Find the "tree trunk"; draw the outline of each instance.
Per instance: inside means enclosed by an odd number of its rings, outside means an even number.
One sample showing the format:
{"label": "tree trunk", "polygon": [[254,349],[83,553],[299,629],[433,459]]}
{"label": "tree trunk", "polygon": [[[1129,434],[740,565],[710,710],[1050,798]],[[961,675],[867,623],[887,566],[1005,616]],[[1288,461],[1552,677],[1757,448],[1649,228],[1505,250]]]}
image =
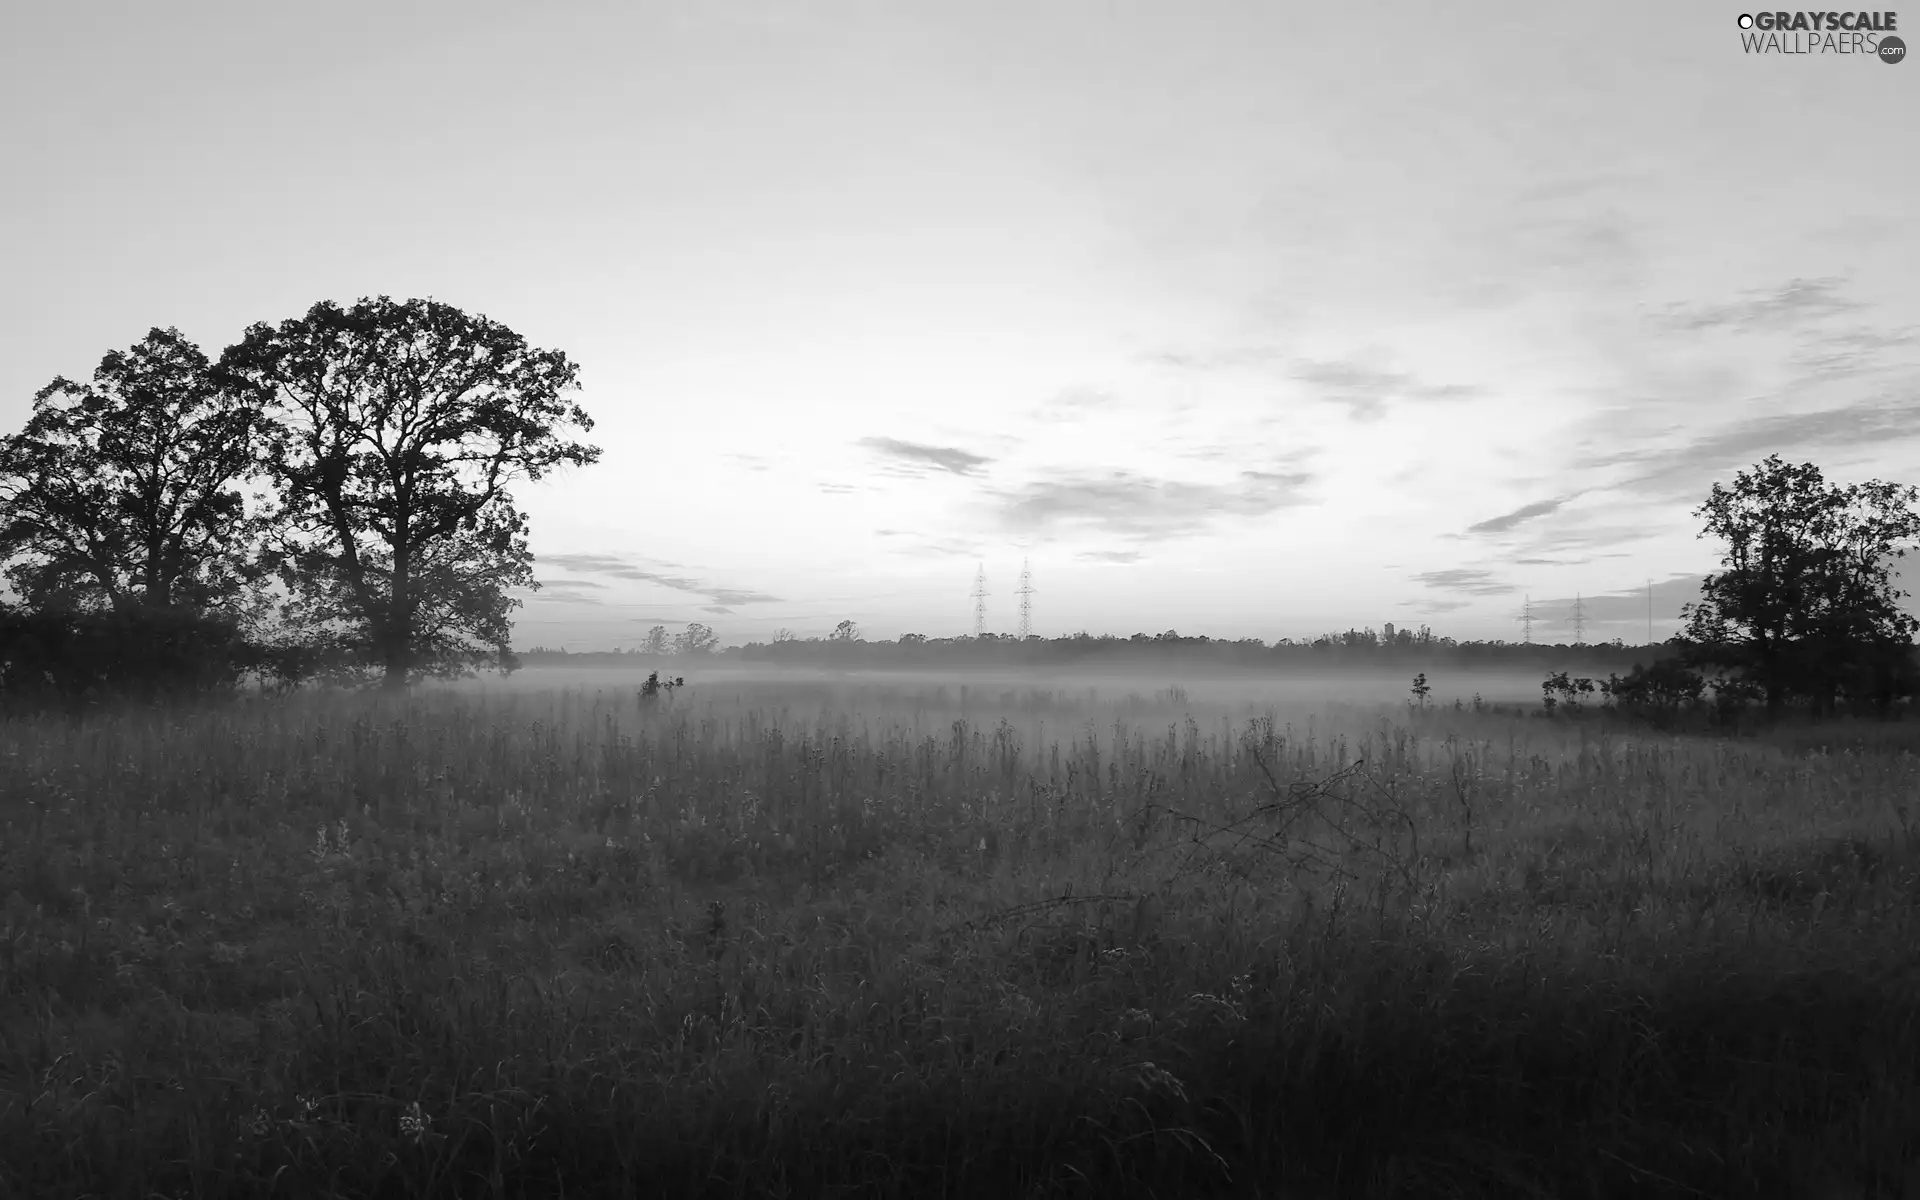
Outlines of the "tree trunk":
{"label": "tree trunk", "polygon": [[410,546],[403,518],[394,547],[394,562],[386,632],[384,689],[389,692],[403,691],[407,685],[411,639],[410,600]]}
{"label": "tree trunk", "polygon": [[407,685],[407,665],[404,650],[390,643],[386,657],[383,689],[389,692],[397,692],[404,691]]}

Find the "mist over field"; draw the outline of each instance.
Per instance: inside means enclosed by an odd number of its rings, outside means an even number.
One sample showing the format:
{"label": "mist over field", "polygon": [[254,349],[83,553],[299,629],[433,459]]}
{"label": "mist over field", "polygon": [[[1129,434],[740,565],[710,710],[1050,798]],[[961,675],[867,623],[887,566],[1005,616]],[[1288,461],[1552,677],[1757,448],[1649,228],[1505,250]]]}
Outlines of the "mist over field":
{"label": "mist over field", "polygon": [[[669,663],[643,670],[632,667],[525,667],[506,677],[482,677],[448,685],[477,691],[570,688],[592,691],[636,690],[651,670],[688,679],[688,698],[792,696],[835,702],[877,692],[943,696],[953,706],[1023,706],[1072,712],[1077,706],[1110,707],[1129,698],[1170,707],[1190,706],[1255,713],[1271,705],[1316,707],[1330,703],[1369,705],[1407,701],[1413,672],[1384,669],[1307,669],[1283,672],[1215,666],[1162,670],[1116,668],[1067,671],[980,668],[975,670],[919,671],[906,669],[834,670],[724,665],[677,665]],[[1538,705],[1541,696],[1540,673],[1521,670],[1474,670],[1427,671],[1432,703],[1449,705],[1478,695],[1487,703]],[[1166,695],[1176,687],[1187,698],[1178,705]]]}

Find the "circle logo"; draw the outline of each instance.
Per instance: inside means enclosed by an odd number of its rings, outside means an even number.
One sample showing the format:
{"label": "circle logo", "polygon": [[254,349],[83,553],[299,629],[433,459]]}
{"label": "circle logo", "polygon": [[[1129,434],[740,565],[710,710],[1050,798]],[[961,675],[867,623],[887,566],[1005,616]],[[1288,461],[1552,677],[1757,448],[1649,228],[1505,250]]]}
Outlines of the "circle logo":
{"label": "circle logo", "polygon": [[1740,29],[1744,30],[1753,28],[1754,23],[1754,19],[1752,15],[1748,14],[1742,14],[1737,18],[1737,23]]}
{"label": "circle logo", "polygon": [[1880,40],[1877,53],[1881,61],[1891,64],[1902,61],[1906,53],[1906,47],[1904,41],[1897,36],[1889,36]]}

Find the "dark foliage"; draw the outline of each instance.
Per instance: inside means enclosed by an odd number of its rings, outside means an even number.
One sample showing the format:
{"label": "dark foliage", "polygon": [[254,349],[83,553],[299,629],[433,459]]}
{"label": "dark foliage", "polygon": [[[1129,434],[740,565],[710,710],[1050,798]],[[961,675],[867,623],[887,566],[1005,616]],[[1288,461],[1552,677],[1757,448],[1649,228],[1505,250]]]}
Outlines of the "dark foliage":
{"label": "dark foliage", "polygon": [[596,462],[599,450],[561,437],[568,428],[590,430],[593,422],[571,399],[578,369],[561,352],[537,349],[502,324],[429,300],[393,301],[383,295],[345,308],[325,302],[277,326],[257,324],[221,358],[221,370],[247,383],[269,419],[269,460],[282,508],[267,559],[290,594],[281,616],[338,662],[358,664],[394,688],[422,676],[460,675],[480,665],[508,662],[514,588],[534,588],[526,524],[507,487],[517,479],[537,480],[556,466]]}
{"label": "dark foliage", "polygon": [[249,517],[237,482],[256,472],[259,413],[214,370],[200,350],[176,330],[156,328],[130,350],[107,353],[87,385],[57,377],[35,396],[32,415],[22,431],[0,440],[0,561],[14,590],[34,608],[222,607],[232,602],[249,577],[257,523]]}
{"label": "dark foliage", "polygon": [[1904,593],[1892,584],[1892,566],[1920,533],[1916,489],[1877,481],[1843,487],[1827,483],[1814,464],[1791,465],[1773,455],[1751,471],[1738,473],[1731,488],[1716,483],[1707,501],[1695,513],[1706,522],[1702,535],[1724,541],[1723,570],[1703,580],[1701,600],[1686,610],[1689,663],[1734,674],[1757,687],[1770,713],[1802,701],[1818,712],[1833,712],[1843,701],[1871,698],[1884,709],[1912,687],[1911,643],[1920,622],[1899,607]]}
{"label": "dark foliage", "polygon": [[115,701],[172,702],[229,695],[252,672],[277,673],[271,653],[245,639],[235,617],[146,608],[98,611],[41,610],[0,605],[0,702],[10,709],[64,708],[72,712]]}

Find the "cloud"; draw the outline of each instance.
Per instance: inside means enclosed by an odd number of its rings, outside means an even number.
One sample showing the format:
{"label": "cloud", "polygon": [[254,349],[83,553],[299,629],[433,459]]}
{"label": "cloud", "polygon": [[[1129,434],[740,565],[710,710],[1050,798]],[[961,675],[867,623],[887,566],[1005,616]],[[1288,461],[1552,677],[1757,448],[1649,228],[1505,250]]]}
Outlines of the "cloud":
{"label": "cloud", "polygon": [[1720,329],[1742,332],[1763,328],[1778,328],[1816,320],[1865,307],[1859,303],[1841,298],[1834,293],[1845,281],[1834,276],[1812,279],[1794,279],[1777,289],[1749,291],[1743,300],[1717,305],[1670,305],[1653,317],[1657,323],[1680,332],[1698,332]]}
{"label": "cloud", "polygon": [[1206,351],[1158,351],[1141,356],[1150,364],[1193,372],[1209,372],[1259,368],[1275,370],[1284,377],[1311,386],[1324,400],[1345,405],[1356,420],[1376,418],[1391,401],[1430,402],[1466,400],[1485,394],[1478,386],[1430,383],[1410,374],[1373,365],[1374,352],[1327,360],[1293,358],[1272,345],[1254,344]]}
{"label": "cloud", "polygon": [[996,496],[1003,525],[1024,532],[1038,532],[1061,526],[1080,525],[1105,534],[1140,540],[1158,540],[1193,534],[1218,517],[1253,517],[1311,503],[1302,491],[1315,477],[1306,471],[1242,471],[1231,484],[1198,484],[1152,478],[1124,470],[1101,474],[1083,473],[1035,481]]}
{"label": "cloud", "polygon": [[1054,423],[1063,423],[1081,420],[1118,407],[1121,403],[1113,393],[1089,387],[1071,387],[1062,390],[1035,408],[1030,415],[1035,420]]}
{"label": "cloud", "polygon": [[[1555,530],[1536,533],[1515,549],[1515,553],[1532,558],[1554,558],[1570,554],[1592,557],[1615,557],[1619,555],[1592,553],[1603,547],[1610,547],[1643,540],[1654,536],[1665,528],[1650,522],[1643,525],[1614,524],[1564,527]],[[1508,560],[1519,563],[1519,558]]]}
{"label": "cloud", "polygon": [[[1535,622],[1551,629],[1574,628],[1576,606],[1583,616],[1587,633],[1591,636],[1596,629],[1613,629],[1624,637],[1637,628],[1644,637],[1648,616],[1648,588],[1642,586],[1589,596],[1567,596],[1536,599],[1531,604]],[[1658,623],[1677,620],[1682,605],[1699,600],[1703,573],[1677,573],[1655,582],[1652,587],[1653,615],[1658,636]]]}
{"label": "cloud", "polygon": [[978,557],[982,551],[979,543],[960,538],[938,538],[901,547],[893,552],[918,556],[949,557]]}
{"label": "cloud", "polygon": [[590,594],[592,590],[603,589],[603,585],[596,584],[589,581],[559,580],[540,580],[535,586],[510,588],[514,595],[531,603],[544,606],[559,605],[583,605],[600,606],[603,602],[598,596]]}
{"label": "cloud", "polygon": [[776,602],[780,602],[781,598],[774,595],[744,590],[721,588],[703,588],[714,603],[724,605],[737,605]]}
{"label": "cloud", "polygon": [[858,486],[828,482],[817,483],[817,489],[824,493],[832,495],[847,494],[867,490]]}
{"label": "cloud", "polygon": [[1079,560],[1111,564],[1129,564],[1139,561],[1143,556],[1141,552],[1135,551],[1089,551],[1080,553],[1076,556]]}
{"label": "cloud", "polygon": [[1150,365],[1165,367],[1186,371],[1213,371],[1230,370],[1267,365],[1283,359],[1285,354],[1276,347],[1265,345],[1247,345],[1206,351],[1155,351],[1142,354],[1140,360]]}
{"label": "cloud", "polygon": [[1498,581],[1490,572],[1484,570],[1461,568],[1453,568],[1422,573],[1412,576],[1412,580],[1432,589],[1481,596],[1501,595],[1511,593],[1517,590],[1513,585]]}
{"label": "cloud", "polygon": [[721,615],[728,615],[734,612],[732,608],[722,605],[710,605],[708,606],[702,606],[701,611],[712,614]]}
{"label": "cloud", "polygon": [[1881,331],[1866,327],[1856,327],[1846,331],[1827,333],[1809,330],[1801,338],[1802,349],[1790,361],[1805,382],[1816,383],[1854,377],[1888,369],[1887,352],[1920,344],[1920,330],[1910,327],[1889,331]]}
{"label": "cloud", "polygon": [[1465,600],[1447,600],[1435,598],[1422,598],[1417,600],[1401,601],[1399,607],[1410,608],[1423,613],[1443,613],[1471,607],[1472,602]]}
{"label": "cloud", "polygon": [[916,476],[928,474],[929,467],[964,476],[978,475],[980,468],[992,462],[990,458],[954,447],[935,446],[882,437],[866,437],[855,443],[894,460],[896,466],[903,468],[903,473]]}
{"label": "cloud", "polygon": [[1322,399],[1346,406],[1352,419],[1365,420],[1378,417],[1391,400],[1425,402],[1469,399],[1482,394],[1480,388],[1462,385],[1438,385],[1424,382],[1409,374],[1369,366],[1357,358],[1318,361],[1308,360],[1297,363],[1291,371],[1292,377],[1315,388]]}
{"label": "cloud", "polygon": [[1518,524],[1536,517],[1551,514],[1580,494],[1576,493],[1570,495],[1531,503],[1507,513],[1469,526],[1467,532],[1471,534],[1500,533],[1508,531]]}
{"label": "cloud", "polygon": [[1793,459],[1816,447],[1841,447],[1902,441],[1920,436],[1920,396],[1897,399],[1882,397],[1806,412],[1752,416],[1674,445],[1654,446],[1589,456],[1577,463],[1584,468],[1626,467],[1636,472],[1622,485],[1664,485],[1684,494],[1701,491],[1699,484],[1707,475],[1750,467],[1773,452]]}
{"label": "cloud", "polygon": [[[598,554],[552,554],[538,557],[540,562],[583,574],[593,574],[637,582],[643,582],[706,597],[710,603],[726,605],[778,602],[780,597],[764,593],[715,586],[690,577],[666,574],[638,566],[628,560],[614,556]],[[586,581],[580,581],[580,586],[598,586]]]}

